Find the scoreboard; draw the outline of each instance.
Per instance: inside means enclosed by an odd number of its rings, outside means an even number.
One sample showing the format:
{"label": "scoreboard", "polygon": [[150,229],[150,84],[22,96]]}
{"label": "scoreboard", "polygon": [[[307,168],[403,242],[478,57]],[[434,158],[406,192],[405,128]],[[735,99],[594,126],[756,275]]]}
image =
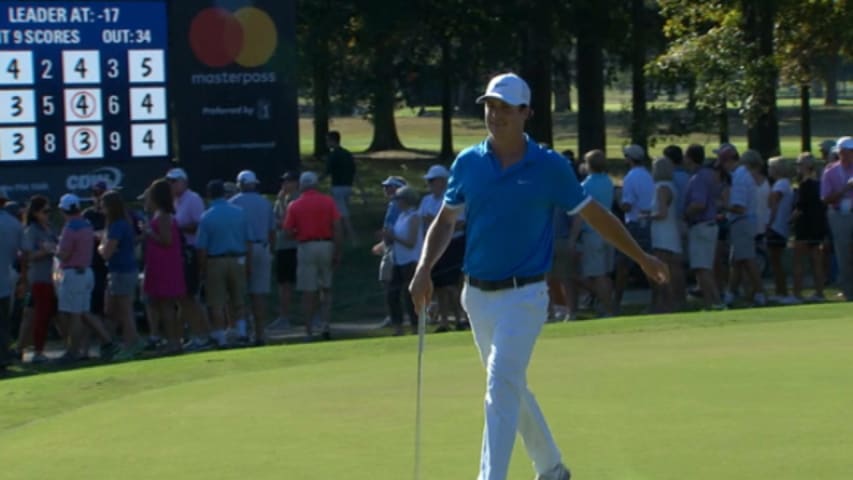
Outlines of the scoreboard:
{"label": "scoreboard", "polygon": [[18,1],[0,0],[0,162],[55,164],[92,161],[107,162],[118,165],[131,161],[169,158],[170,150],[167,86],[167,59],[168,33],[166,0],[82,1]]}

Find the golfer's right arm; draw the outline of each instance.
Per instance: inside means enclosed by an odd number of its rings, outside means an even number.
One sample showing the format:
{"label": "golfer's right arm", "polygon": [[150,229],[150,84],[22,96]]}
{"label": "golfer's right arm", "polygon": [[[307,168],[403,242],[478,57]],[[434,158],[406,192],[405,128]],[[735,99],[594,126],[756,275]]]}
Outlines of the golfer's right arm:
{"label": "golfer's right arm", "polygon": [[430,302],[432,294],[431,270],[435,264],[445,251],[451,240],[454,232],[459,210],[454,208],[443,205],[437,216],[431,225],[426,235],[421,257],[409,288],[411,293],[416,312],[420,312],[424,306]]}

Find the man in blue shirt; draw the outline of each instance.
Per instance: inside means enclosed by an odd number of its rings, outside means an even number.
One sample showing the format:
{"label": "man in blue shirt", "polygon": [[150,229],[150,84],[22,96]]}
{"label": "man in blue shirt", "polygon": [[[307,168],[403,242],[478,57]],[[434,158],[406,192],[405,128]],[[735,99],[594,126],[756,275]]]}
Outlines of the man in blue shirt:
{"label": "man in blue shirt", "polygon": [[[609,316],[613,314],[612,301],[612,283],[609,275],[613,270],[613,247],[606,243],[600,234],[590,227],[586,222],[580,221],[574,228],[571,236],[573,245],[579,238],[581,255],[581,270],[583,277],[589,280],[596,298],[599,303],[599,315],[604,316]],[[584,160],[590,173],[581,185],[591,198],[607,209],[613,204],[614,196],[614,185],[607,172],[607,158],[602,150],[593,150],[584,155]]]}
{"label": "man in blue shirt", "polygon": [[[237,184],[241,192],[230,199],[231,203],[242,208],[246,215],[248,224],[252,255],[251,275],[248,280],[248,289],[254,321],[255,345],[264,345],[263,334],[265,328],[267,303],[272,281],[272,261],[276,238],[275,221],[272,203],[256,191],[259,181],[254,172],[247,170],[242,170],[237,177]],[[248,343],[247,323],[245,319],[239,317],[236,321],[237,333],[242,343]]]}
{"label": "man in blue shirt", "polygon": [[210,208],[203,213],[197,230],[196,247],[198,253],[200,276],[205,286],[206,301],[210,312],[213,330],[210,335],[221,348],[226,346],[224,307],[230,306],[231,318],[238,319],[243,318],[247,278],[251,276],[251,259],[252,251],[246,214],[240,207],[231,204],[224,198],[225,192],[223,181],[213,180],[207,185],[208,195],[211,200]]}
{"label": "man in blue shirt", "polygon": [[526,371],[535,342],[546,319],[548,298],[544,275],[549,270],[553,251],[552,214],[554,207],[579,215],[608,240],[637,261],[648,275],[658,282],[667,282],[668,274],[665,265],[643,251],[611,213],[590,199],[580,186],[569,163],[559,154],[541,147],[524,134],[524,123],[530,116],[530,91],[524,80],[514,74],[504,74],[491,79],[486,94],[477,100],[485,105],[485,119],[489,137],[483,142],[461,152],[453,164],[443,206],[428,232],[422,255],[410,287],[417,310],[421,312],[432,296],[431,270],[451,241],[459,211],[464,204],[467,221],[467,241],[464,266],[466,282],[462,297],[487,374],[484,433],[479,480],[505,480],[516,433],[520,433],[540,480],[569,480],[569,475],[536,401],[526,384]]}

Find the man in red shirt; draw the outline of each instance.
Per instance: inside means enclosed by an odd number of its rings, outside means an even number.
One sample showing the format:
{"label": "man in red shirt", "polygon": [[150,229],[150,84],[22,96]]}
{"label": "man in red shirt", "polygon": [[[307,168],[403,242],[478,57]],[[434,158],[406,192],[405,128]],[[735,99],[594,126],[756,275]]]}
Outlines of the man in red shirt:
{"label": "man in red shirt", "polygon": [[297,254],[297,270],[296,289],[302,293],[306,332],[309,340],[313,337],[313,323],[318,307],[318,291],[320,308],[320,321],[323,339],[330,339],[329,325],[331,305],[331,289],[333,265],[337,265],[340,261],[342,237],[341,216],[332,197],[317,191],[318,177],[316,173],[308,171],[301,174],[299,182],[302,195],[288,206],[283,228],[298,241]]}

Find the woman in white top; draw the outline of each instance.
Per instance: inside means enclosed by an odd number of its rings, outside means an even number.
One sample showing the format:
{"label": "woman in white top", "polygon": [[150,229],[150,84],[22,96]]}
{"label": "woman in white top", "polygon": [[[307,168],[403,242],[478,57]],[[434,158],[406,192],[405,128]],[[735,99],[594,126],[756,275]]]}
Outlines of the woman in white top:
{"label": "woman in white top", "polygon": [[393,227],[384,231],[384,235],[386,242],[390,243],[393,249],[394,269],[388,295],[402,295],[403,301],[402,310],[397,302],[389,302],[390,312],[396,335],[403,335],[403,309],[408,316],[412,327],[413,334],[417,332],[417,317],[408,287],[413,275],[420,256],[423,242],[422,228],[422,221],[418,214],[419,196],[415,190],[407,186],[398,189],[393,199],[397,204],[400,213]]}
{"label": "woman in white top", "polygon": [[[455,225],[455,230],[450,243],[444,253],[435,264],[432,270],[431,275],[434,287],[434,297],[437,303],[439,325],[436,330],[436,334],[449,331],[449,318],[452,314],[455,319],[455,326],[457,330],[463,330],[467,328],[468,322],[461,304],[462,265],[464,257],[465,245],[465,232],[464,209],[462,209]],[[423,222],[423,234],[427,231],[441,209],[450,173],[447,168],[442,165],[433,165],[424,177],[427,182],[430,193],[422,198],[418,212]],[[430,308],[430,317],[434,318],[435,312]]]}
{"label": "woman in white top", "polygon": [[684,285],[684,278],[681,255],[683,251],[677,216],[677,206],[679,201],[673,180],[674,166],[669,158],[663,157],[653,162],[652,175],[655,182],[655,194],[650,214],[651,224],[651,241],[653,254],[668,265],[670,270],[672,281],[665,285],[656,286],[653,295],[653,308],[655,312],[670,312],[681,306],[684,298],[675,298],[673,285]]}
{"label": "woman in white top", "polygon": [[793,164],[785,158],[776,156],[770,159],[768,165],[768,172],[770,177],[775,180],[769,198],[769,206],[771,211],[766,238],[769,252],[771,266],[774,274],[775,282],[775,297],[770,299],[776,303],[791,304],[799,303],[797,298],[789,295],[787,284],[787,274],[782,262],[784,253],[787,247],[794,204],[794,192],[791,185],[791,179],[794,174]]}

